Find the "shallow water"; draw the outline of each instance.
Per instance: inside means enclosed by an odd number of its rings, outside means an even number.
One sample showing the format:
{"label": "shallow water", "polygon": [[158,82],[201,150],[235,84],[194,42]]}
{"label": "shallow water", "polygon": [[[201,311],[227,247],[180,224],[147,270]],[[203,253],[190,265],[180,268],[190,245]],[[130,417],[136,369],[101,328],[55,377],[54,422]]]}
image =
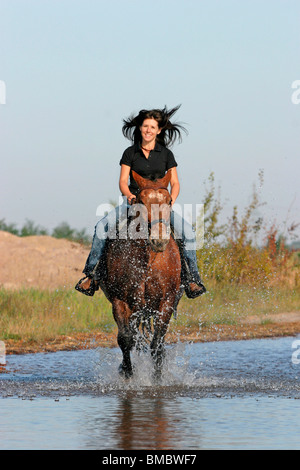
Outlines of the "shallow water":
{"label": "shallow water", "polygon": [[187,344],[177,344],[168,347],[164,373],[160,384],[154,384],[152,364],[148,355],[134,355],[135,377],[127,382],[118,375],[118,368],[121,358],[120,349],[101,349],[7,357],[7,373],[0,376],[0,449],[214,449],[263,449],[300,449],[300,365],[295,358],[295,338]]}

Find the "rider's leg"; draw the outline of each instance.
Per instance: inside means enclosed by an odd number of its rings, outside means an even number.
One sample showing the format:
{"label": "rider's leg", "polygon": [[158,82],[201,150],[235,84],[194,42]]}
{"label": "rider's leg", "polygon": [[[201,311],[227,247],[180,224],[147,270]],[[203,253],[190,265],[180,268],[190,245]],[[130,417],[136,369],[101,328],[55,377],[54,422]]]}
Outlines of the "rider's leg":
{"label": "rider's leg", "polygon": [[197,265],[196,246],[196,237],[195,232],[190,224],[176,212],[172,210],[171,217],[171,224],[174,230],[174,235],[180,249],[182,260],[182,271],[185,290],[187,297],[194,298],[204,293],[206,290],[201,280]]}
{"label": "rider's leg", "polygon": [[97,268],[102,255],[103,255],[106,241],[107,238],[112,238],[116,236],[116,229],[117,223],[121,224],[124,220],[127,221],[127,204],[125,201],[123,204],[115,208],[105,216],[96,224],[94,234],[91,250],[87,259],[83,272],[87,276],[80,280],[75,287],[76,290],[88,295],[93,295],[95,291],[99,288],[99,280],[101,280],[101,272]]}
{"label": "rider's leg", "polygon": [[96,224],[92,244],[91,250],[88,256],[83,272],[85,274],[88,276],[93,276],[94,270],[100,259],[104,251],[105,244],[107,236],[107,230],[108,224],[106,220],[108,218],[105,216]]}

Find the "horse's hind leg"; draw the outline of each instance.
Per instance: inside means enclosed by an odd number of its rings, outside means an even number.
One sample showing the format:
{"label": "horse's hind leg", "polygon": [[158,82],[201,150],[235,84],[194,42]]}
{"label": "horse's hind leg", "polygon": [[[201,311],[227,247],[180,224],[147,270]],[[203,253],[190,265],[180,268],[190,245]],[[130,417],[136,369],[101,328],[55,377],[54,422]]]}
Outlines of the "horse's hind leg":
{"label": "horse's hind leg", "polygon": [[131,360],[130,353],[134,345],[135,340],[133,332],[130,327],[130,323],[131,311],[128,306],[125,302],[118,300],[114,300],[112,306],[113,304],[113,315],[118,327],[118,337],[117,335],[118,344],[122,352],[123,356],[123,360],[120,366],[119,372],[127,378],[131,377],[133,373]]}

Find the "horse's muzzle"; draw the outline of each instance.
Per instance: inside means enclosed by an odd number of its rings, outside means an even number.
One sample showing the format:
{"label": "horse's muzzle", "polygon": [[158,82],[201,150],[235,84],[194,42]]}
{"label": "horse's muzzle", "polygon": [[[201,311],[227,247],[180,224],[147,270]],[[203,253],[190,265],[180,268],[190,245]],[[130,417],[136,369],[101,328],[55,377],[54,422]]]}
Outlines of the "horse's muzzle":
{"label": "horse's muzzle", "polygon": [[151,249],[155,252],[164,252],[169,242],[169,240],[161,239],[163,240],[157,239],[151,239],[150,237],[150,243]]}
{"label": "horse's muzzle", "polygon": [[157,219],[149,223],[149,228],[151,228],[150,240],[150,244],[153,251],[158,252],[164,252],[169,242],[170,234],[170,226],[169,222],[165,219]]}

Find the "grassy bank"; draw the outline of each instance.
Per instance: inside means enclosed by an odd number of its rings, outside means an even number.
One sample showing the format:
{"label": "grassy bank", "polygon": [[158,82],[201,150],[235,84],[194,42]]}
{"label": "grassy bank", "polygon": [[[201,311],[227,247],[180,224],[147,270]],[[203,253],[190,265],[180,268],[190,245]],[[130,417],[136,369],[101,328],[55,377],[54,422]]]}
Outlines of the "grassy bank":
{"label": "grassy bank", "polygon": [[[111,310],[111,305],[101,293],[90,298],[71,290],[41,291],[35,289],[15,291],[1,290],[0,292],[0,340],[6,340],[23,341],[29,343],[44,343],[55,339],[61,336],[71,336],[81,333],[92,335],[101,332],[105,334],[115,333],[116,329]],[[208,286],[208,292],[203,296],[195,300],[189,300],[184,296],[179,305],[177,319],[173,319],[170,326],[170,332],[201,334],[202,328],[208,328],[214,325],[237,325],[252,315],[260,315],[262,324],[268,314],[300,311],[300,289],[270,288],[261,289],[236,286]]]}
{"label": "grassy bank", "polygon": [[48,341],[62,335],[71,335],[80,332],[105,331],[110,332],[114,327],[114,322],[111,313],[111,306],[102,294],[92,298],[81,295],[74,291],[70,290],[58,289],[54,291],[45,291],[34,289],[27,289],[16,291],[12,291],[0,289],[0,336],[2,340],[21,340],[35,342],[41,342]]}
{"label": "grassy bank", "polygon": [[274,287],[266,287],[260,288],[232,285],[223,286],[219,285],[209,288],[207,293],[199,299],[191,300],[184,297],[180,305],[178,317],[174,324],[174,328],[179,328],[183,331],[182,326],[187,331],[191,330],[200,332],[204,328],[210,328],[215,325],[237,325],[242,324],[248,321],[249,317],[258,316],[261,324],[269,322],[268,316],[278,313],[284,313],[300,311],[300,290]]}

